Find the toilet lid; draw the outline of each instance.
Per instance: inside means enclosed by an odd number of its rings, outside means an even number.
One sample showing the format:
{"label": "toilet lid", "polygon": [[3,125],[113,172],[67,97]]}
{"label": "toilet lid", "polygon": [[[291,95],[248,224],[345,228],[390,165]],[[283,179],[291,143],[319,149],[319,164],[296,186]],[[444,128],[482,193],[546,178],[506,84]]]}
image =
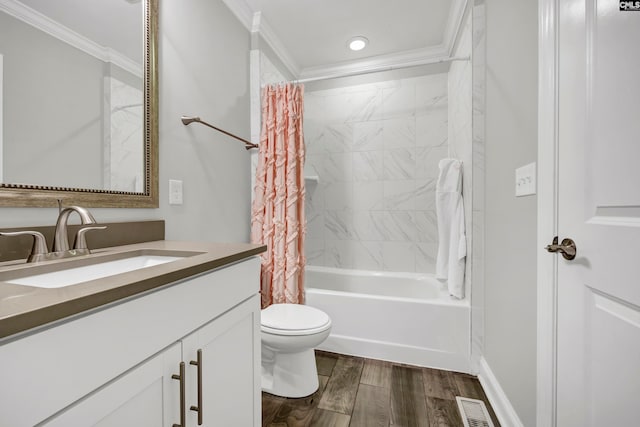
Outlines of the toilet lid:
{"label": "toilet lid", "polygon": [[321,328],[330,322],[329,316],[322,311],[309,306],[296,304],[274,304],[261,311],[261,326],[273,329],[289,331],[294,331],[309,330]]}

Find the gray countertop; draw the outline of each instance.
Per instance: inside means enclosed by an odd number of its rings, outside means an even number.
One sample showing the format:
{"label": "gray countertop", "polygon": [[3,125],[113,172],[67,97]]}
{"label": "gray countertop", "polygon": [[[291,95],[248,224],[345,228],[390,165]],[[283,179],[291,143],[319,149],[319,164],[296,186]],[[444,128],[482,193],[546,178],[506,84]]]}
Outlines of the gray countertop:
{"label": "gray countertop", "polygon": [[[217,268],[260,254],[267,248],[262,245],[239,243],[214,243],[167,241],[163,240],[94,250],[91,255],[35,264],[25,264],[24,261],[0,263],[0,338],[6,337],[111,303]],[[58,270],[64,265],[76,267],[90,264],[101,258],[108,260],[129,256],[133,253],[142,255],[155,254],[185,256],[176,261],[54,289],[26,286],[7,283],[11,279],[27,275],[40,274]]]}

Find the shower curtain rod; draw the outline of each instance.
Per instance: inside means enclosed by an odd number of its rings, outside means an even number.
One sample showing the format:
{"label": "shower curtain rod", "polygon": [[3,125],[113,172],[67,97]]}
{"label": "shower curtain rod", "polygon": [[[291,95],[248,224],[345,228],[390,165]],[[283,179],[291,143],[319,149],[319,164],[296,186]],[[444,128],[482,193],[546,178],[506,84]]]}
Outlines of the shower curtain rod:
{"label": "shower curtain rod", "polygon": [[368,74],[380,72],[396,70],[421,66],[457,61],[463,61],[470,60],[470,56],[455,56],[457,57],[452,57],[426,60],[399,65],[383,66],[378,67],[366,70],[348,72],[332,74],[324,76],[306,78],[304,79],[293,80],[294,83],[306,83],[324,80]]}
{"label": "shower curtain rod", "polygon": [[200,123],[224,134],[240,141],[245,144],[245,149],[249,150],[253,148],[258,148],[258,144],[253,143],[229,132],[212,125],[200,119],[200,117],[194,117],[182,116],[181,119],[182,123],[186,126],[194,122]]}

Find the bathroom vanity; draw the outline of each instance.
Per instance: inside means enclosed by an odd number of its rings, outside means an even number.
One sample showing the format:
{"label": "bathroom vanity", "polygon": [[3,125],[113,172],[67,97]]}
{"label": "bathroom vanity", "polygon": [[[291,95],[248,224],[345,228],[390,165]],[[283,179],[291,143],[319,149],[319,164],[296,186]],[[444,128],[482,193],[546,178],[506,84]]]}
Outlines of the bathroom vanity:
{"label": "bathroom vanity", "polygon": [[[96,250],[92,255],[32,265],[12,263],[0,267],[0,425],[13,427],[38,425],[55,426],[95,425],[108,426],[194,426],[199,425],[260,426],[260,348],[259,255],[265,247],[257,245],[157,241]],[[55,274],[67,275],[85,268],[102,272],[91,280],[63,286],[56,282]],[[113,261],[151,259],[172,257],[167,263],[119,271]]]}

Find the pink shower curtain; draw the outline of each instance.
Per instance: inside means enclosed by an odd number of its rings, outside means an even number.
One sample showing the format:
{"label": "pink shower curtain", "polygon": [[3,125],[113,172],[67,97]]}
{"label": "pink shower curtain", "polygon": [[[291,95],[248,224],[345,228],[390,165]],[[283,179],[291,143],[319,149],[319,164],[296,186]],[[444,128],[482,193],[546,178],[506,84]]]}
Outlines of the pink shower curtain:
{"label": "pink shower curtain", "polygon": [[305,192],[303,168],[305,154],[302,128],[304,87],[300,85],[287,84],[285,85],[269,85],[263,88],[261,96],[262,114],[262,125],[256,174],[255,195],[252,208],[251,239],[252,243],[267,244],[267,251],[262,254],[261,275],[262,308],[275,303],[304,303],[304,243],[305,231],[304,196]]}

